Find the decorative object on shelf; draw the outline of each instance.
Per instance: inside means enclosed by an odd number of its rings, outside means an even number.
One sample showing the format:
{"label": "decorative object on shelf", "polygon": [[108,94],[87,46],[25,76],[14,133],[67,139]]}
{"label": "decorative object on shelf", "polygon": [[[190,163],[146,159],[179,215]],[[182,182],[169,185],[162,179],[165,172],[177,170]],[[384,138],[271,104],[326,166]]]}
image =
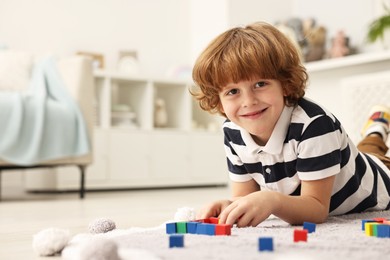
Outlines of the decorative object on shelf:
{"label": "decorative object on shelf", "polygon": [[306,42],[303,33],[303,24],[301,19],[297,18],[291,18],[284,21],[277,22],[275,25],[277,29],[281,31],[295,46],[303,58],[303,49],[306,44]]}
{"label": "decorative object on shelf", "polygon": [[138,127],[136,123],[136,116],[135,112],[133,112],[131,107],[125,104],[118,104],[114,106],[113,106],[111,115],[112,119],[112,125],[116,127],[136,128]]}
{"label": "decorative object on shelf", "polygon": [[332,38],[332,42],[331,47],[329,51],[328,57],[331,58],[337,58],[346,56],[350,54],[349,39],[345,34],[346,33],[342,30],[339,30],[335,36],[335,37]]}
{"label": "decorative object on shelf", "polygon": [[[369,43],[373,43],[379,40],[381,41],[384,49],[385,49],[389,48],[390,44],[390,7],[385,4],[385,2],[383,2],[383,7],[385,11],[385,14],[374,20],[370,23],[369,28],[367,35],[367,40]],[[386,38],[386,34],[387,36],[387,41]]]}
{"label": "decorative object on shelf", "polygon": [[132,75],[136,75],[140,73],[140,69],[139,62],[137,56],[138,56],[136,51],[120,51],[119,56],[119,60],[117,70],[123,73],[124,73]]}
{"label": "decorative object on shelf", "polygon": [[275,25],[282,33],[290,39],[298,50],[301,56],[303,61],[311,61],[320,60],[324,58],[326,53],[326,49],[325,47],[326,43],[327,29],[323,26],[318,26],[314,18],[304,20],[299,18],[290,18],[283,21],[277,22]]}
{"label": "decorative object on shelf", "polygon": [[160,98],[156,98],[155,102],[154,113],[154,126],[159,128],[166,127],[168,123],[168,115],[166,109],[166,104],[164,99]]}
{"label": "decorative object on shelf", "polygon": [[323,59],[326,54],[326,43],[327,31],[325,27],[317,25],[315,19],[311,18],[312,19],[307,19],[303,22],[304,34],[307,42],[304,51],[304,58],[306,62],[316,61]]}
{"label": "decorative object on shelf", "polygon": [[92,63],[93,68],[95,69],[100,68],[98,69],[103,69],[104,67],[104,57],[103,55],[99,53],[89,52],[80,51],[75,54],[79,55],[84,56],[91,58],[93,62]]}

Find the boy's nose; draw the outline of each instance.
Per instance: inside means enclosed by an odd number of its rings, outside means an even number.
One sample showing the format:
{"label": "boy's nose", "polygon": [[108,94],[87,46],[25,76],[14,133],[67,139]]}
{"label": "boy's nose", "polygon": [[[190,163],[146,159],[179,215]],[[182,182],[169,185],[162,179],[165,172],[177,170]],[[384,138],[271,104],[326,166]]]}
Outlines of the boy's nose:
{"label": "boy's nose", "polygon": [[259,101],[258,100],[256,96],[253,92],[254,91],[247,91],[243,96],[243,106],[247,107],[250,106],[258,104]]}

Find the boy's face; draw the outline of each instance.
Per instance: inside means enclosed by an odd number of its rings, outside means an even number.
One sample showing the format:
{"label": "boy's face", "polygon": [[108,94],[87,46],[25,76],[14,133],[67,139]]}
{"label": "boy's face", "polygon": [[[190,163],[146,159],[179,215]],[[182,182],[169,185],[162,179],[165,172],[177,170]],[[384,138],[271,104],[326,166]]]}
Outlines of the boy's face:
{"label": "boy's face", "polygon": [[223,87],[219,94],[222,110],[226,115],[229,120],[248,131],[259,145],[265,145],[268,141],[277,122],[284,108],[284,93],[280,81],[276,80],[262,79],[254,79],[256,80],[245,81],[241,81],[237,83],[230,83]]}

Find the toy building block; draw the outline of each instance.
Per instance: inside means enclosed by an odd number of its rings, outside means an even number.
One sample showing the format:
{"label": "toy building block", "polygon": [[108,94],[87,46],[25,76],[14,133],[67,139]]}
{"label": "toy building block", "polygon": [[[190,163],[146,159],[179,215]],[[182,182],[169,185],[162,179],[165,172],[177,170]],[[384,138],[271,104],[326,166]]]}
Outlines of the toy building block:
{"label": "toy building block", "polygon": [[206,228],[205,223],[201,222],[197,225],[196,235],[197,234],[206,234]]}
{"label": "toy building block", "polygon": [[207,223],[208,219],[196,219],[198,220],[194,220],[194,222],[203,223]]}
{"label": "toy building block", "polygon": [[211,217],[207,220],[210,221],[206,223],[219,224],[219,218],[213,217]]}
{"label": "toy building block", "polygon": [[298,242],[300,241],[307,242],[307,240],[308,230],[304,229],[303,230],[297,229],[295,229],[294,232],[294,242]]}
{"label": "toy building block", "polygon": [[273,238],[271,237],[260,237],[258,241],[258,250],[261,251],[273,251]]}
{"label": "toy building block", "polygon": [[187,233],[194,234],[198,233],[197,232],[197,225],[200,223],[196,222],[187,222]]}
{"label": "toy building block", "polygon": [[380,223],[384,223],[382,222],[386,221],[388,220],[386,218],[373,218],[372,220],[375,222]]}
{"label": "toy building block", "polygon": [[174,234],[175,235],[170,235],[169,238],[169,248],[177,247],[181,248],[184,247],[184,235]]}
{"label": "toy building block", "polygon": [[166,223],[166,234],[175,234],[176,232],[176,223]]}
{"label": "toy building block", "polygon": [[308,233],[312,233],[315,232],[316,228],[316,224],[315,223],[305,222],[303,224],[303,229],[309,230],[308,231]]}
{"label": "toy building block", "polygon": [[375,226],[376,228],[376,232],[375,236],[381,238],[389,238],[390,236],[390,225],[383,224],[379,224]]}
{"label": "toy building block", "polygon": [[210,235],[215,235],[216,226],[215,224],[203,223],[199,223],[197,226],[197,234]]}
{"label": "toy building block", "polygon": [[215,235],[231,235],[231,225],[225,224],[219,224],[215,226]]}
{"label": "toy building block", "polygon": [[366,220],[362,220],[362,231],[365,231],[365,224],[368,223],[374,223],[375,221],[371,219],[364,219]]}
{"label": "toy building block", "polygon": [[365,234],[368,236],[373,236],[374,234],[374,226],[379,224],[375,222],[366,222],[365,225]]}
{"label": "toy building block", "polygon": [[187,222],[177,222],[176,225],[177,233],[179,233],[183,234],[187,233]]}

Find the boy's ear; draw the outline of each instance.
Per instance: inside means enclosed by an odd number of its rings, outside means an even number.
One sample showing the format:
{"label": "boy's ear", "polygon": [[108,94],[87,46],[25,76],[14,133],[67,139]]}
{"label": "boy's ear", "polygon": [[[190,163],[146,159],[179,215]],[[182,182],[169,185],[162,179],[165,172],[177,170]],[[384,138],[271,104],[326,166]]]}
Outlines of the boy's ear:
{"label": "boy's ear", "polygon": [[286,88],[283,88],[283,96],[286,97],[288,96],[288,93],[286,92],[288,92]]}
{"label": "boy's ear", "polygon": [[224,114],[225,113],[222,105],[220,104],[222,103],[219,103],[218,108],[219,111]]}

